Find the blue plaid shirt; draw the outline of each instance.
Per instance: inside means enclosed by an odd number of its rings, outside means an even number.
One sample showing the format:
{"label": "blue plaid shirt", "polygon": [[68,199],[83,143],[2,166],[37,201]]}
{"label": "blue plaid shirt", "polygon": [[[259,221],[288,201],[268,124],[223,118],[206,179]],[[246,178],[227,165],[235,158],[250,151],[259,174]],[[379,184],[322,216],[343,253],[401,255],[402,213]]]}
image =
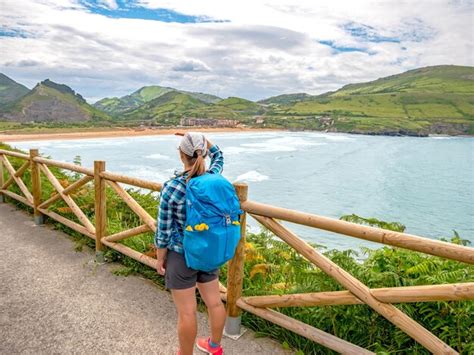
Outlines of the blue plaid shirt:
{"label": "blue plaid shirt", "polygon": [[[186,203],[185,199],[186,187],[186,174],[180,174],[165,182],[161,191],[157,225],[157,229],[155,234],[154,243],[157,248],[167,248],[181,254],[184,254],[182,245],[183,239],[183,233],[186,217]],[[211,163],[207,172],[217,174],[222,173],[224,163],[223,154],[217,145],[213,145],[208,152],[211,159]]]}

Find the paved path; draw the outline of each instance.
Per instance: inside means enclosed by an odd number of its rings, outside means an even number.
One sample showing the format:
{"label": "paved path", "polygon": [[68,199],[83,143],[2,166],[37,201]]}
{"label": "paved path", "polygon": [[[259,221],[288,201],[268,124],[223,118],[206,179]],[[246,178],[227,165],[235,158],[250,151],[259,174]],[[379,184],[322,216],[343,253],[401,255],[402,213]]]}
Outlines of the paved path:
{"label": "paved path", "polygon": [[[176,313],[169,293],[162,290],[148,280],[133,276],[125,277],[116,276],[110,272],[119,264],[95,265],[93,251],[75,252],[73,241],[67,236],[46,226],[34,226],[32,216],[7,204],[0,204],[0,354],[34,353],[39,354],[119,354],[176,354],[177,337],[175,333]],[[278,343],[265,338],[256,338],[249,330],[238,342],[226,338],[223,343],[227,354],[286,354]],[[199,335],[206,334],[207,320],[206,314],[198,313]]]}

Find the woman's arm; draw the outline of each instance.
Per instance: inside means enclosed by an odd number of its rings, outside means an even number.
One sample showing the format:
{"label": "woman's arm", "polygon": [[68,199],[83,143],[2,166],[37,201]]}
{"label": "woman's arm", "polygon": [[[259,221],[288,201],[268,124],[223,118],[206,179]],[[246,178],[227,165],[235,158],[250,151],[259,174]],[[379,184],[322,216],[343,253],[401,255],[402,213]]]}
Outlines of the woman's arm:
{"label": "woman's arm", "polygon": [[221,174],[223,170],[224,163],[224,159],[222,151],[221,151],[217,145],[213,145],[208,139],[207,142],[208,153],[210,157],[211,161],[209,169],[207,171],[210,173],[217,174]]}
{"label": "woman's arm", "polygon": [[161,194],[158,217],[157,222],[157,227],[154,239],[154,243],[156,247],[157,263],[157,272],[163,276],[165,272],[165,264],[167,252],[167,247],[171,236],[172,228],[171,230],[172,222],[172,209],[170,205],[170,197],[167,186],[165,185],[162,190]]}

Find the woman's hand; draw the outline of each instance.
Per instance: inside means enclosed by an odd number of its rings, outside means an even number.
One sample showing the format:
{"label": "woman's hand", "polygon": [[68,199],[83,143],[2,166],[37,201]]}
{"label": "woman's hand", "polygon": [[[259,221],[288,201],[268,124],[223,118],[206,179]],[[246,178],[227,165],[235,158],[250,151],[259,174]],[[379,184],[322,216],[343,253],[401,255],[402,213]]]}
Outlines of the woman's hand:
{"label": "woman's hand", "polygon": [[207,143],[207,148],[208,150],[214,145],[206,138],[205,138]]}
{"label": "woman's hand", "polygon": [[157,249],[156,250],[156,254],[157,258],[156,269],[159,275],[165,276],[166,266],[167,248],[159,248]]}
{"label": "woman's hand", "polygon": [[164,276],[166,271],[165,266],[166,260],[162,259],[161,260],[157,259],[156,269],[158,274]]}

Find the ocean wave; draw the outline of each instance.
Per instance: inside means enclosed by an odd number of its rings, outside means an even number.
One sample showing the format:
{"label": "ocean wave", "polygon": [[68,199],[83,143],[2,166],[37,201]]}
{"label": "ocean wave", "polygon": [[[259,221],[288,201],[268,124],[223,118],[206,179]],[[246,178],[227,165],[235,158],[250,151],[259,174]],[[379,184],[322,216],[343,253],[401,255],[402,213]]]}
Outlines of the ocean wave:
{"label": "ocean wave", "polygon": [[270,179],[267,175],[264,175],[254,170],[252,170],[240,175],[236,178],[234,182],[258,182]]}
{"label": "ocean wave", "polygon": [[248,143],[244,143],[239,146],[235,146],[229,147],[223,149],[224,153],[232,155],[234,154],[249,153],[257,153],[280,152],[292,152],[300,150],[304,148],[309,147],[323,145],[328,143],[316,142],[300,137],[280,137],[278,138],[274,138],[261,142]]}
{"label": "ocean wave", "polygon": [[[238,137],[244,137],[247,139],[266,139],[274,137],[278,137],[282,135],[280,133],[272,132],[255,133],[247,132],[238,132]],[[226,133],[212,133],[206,134],[205,132],[205,136],[207,136],[212,140],[216,139],[223,140],[233,140],[236,138],[236,134],[232,132],[228,132]]]}
{"label": "ocean wave", "polygon": [[257,148],[255,149],[247,149],[247,151],[266,152],[285,152],[296,151],[297,149],[298,148],[287,145],[281,145],[271,142],[265,142],[261,143],[245,143],[241,145],[242,147],[251,148]]}
{"label": "ocean wave", "polygon": [[245,152],[249,152],[252,150],[241,147],[235,146],[232,146],[228,147],[222,148],[223,153],[226,155],[237,155]]}
{"label": "ocean wave", "polygon": [[441,140],[450,140],[455,138],[456,137],[440,136],[429,136],[430,139]]}
{"label": "ocean wave", "polygon": [[144,136],[126,137],[127,140],[135,142],[155,142],[172,141],[176,141],[180,139],[181,138],[175,135],[171,135],[167,134],[169,135],[158,135]]}
{"label": "ocean wave", "polygon": [[105,139],[101,140],[72,140],[61,142],[63,141],[56,142],[51,148],[58,149],[78,149],[76,150],[83,149],[91,148],[110,147],[121,146],[128,143],[122,140],[112,139]]}
{"label": "ocean wave", "polygon": [[331,141],[337,141],[335,142],[344,141],[354,141],[355,139],[351,137],[340,135],[325,135],[324,138]]}
{"label": "ocean wave", "polygon": [[163,182],[168,180],[173,176],[172,172],[168,172],[169,169],[157,171],[149,167],[145,167],[140,165],[122,164],[120,168],[120,172],[127,176],[140,178],[141,179],[148,180],[156,182]]}
{"label": "ocean wave", "polygon": [[289,155],[280,155],[275,157],[274,159],[277,160],[286,159],[290,159],[294,157],[295,156],[291,154]]}
{"label": "ocean wave", "polygon": [[170,160],[171,158],[169,156],[157,153],[156,154],[152,154],[144,157],[146,158],[158,160]]}

